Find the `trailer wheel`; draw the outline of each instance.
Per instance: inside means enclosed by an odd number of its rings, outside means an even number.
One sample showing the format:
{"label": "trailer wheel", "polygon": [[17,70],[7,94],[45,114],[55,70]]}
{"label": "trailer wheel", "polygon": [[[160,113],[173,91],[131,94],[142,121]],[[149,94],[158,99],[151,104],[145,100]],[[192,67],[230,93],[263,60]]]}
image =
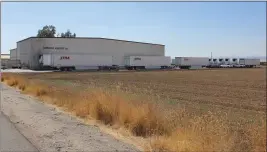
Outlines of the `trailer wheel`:
{"label": "trailer wheel", "polygon": [[68,71],[73,71],[73,67],[68,67]]}

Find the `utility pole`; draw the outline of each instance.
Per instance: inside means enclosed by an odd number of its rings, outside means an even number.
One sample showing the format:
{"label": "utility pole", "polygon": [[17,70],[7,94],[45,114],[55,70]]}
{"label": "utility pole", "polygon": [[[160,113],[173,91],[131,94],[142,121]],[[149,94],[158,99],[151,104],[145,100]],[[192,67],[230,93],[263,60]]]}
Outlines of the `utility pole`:
{"label": "utility pole", "polygon": [[212,58],[212,51],[211,53],[211,60]]}

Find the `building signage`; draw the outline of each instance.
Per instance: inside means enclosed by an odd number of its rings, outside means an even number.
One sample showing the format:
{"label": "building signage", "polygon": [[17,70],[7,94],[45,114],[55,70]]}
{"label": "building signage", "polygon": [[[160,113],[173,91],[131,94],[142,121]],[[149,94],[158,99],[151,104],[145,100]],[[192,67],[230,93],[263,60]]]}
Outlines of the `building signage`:
{"label": "building signage", "polygon": [[61,55],[60,60],[69,60],[71,58],[68,56],[62,56]]}
{"label": "building signage", "polygon": [[68,50],[68,48],[64,47],[43,47],[43,49],[50,50]]}
{"label": "building signage", "polygon": [[135,58],[133,59],[135,60],[140,60],[142,59],[137,57]]}

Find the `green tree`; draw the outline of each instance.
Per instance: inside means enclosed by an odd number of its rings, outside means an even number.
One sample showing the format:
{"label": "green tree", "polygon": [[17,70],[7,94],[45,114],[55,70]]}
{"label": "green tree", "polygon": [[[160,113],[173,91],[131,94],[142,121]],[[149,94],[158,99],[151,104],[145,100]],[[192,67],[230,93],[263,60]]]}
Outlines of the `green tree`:
{"label": "green tree", "polygon": [[70,31],[71,30],[67,30],[65,33],[61,33],[61,37],[66,38],[75,38],[76,36],[75,32],[73,35]]}
{"label": "green tree", "polygon": [[56,30],[55,26],[51,25],[48,26],[48,25],[44,26],[42,29],[38,30],[37,38],[38,37],[43,37],[48,38],[55,37],[56,31]]}

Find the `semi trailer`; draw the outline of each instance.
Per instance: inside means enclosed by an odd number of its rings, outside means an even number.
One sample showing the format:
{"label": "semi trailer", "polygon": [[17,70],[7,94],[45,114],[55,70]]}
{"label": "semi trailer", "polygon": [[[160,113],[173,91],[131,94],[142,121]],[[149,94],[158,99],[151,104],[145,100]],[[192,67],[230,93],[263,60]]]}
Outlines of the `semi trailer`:
{"label": "semi trailer", "polygon": [[165,56],[125,56],[124,60],[125,62],[125,68],[129,70],[147,69],[166,69],[171,67],[171,63],[172,63],[171,57]]}
{"label": "semi trailer", "polygon": [[10,58],[7,62],[6,67],[9,68],[21,68],[22,65],[21,64],[20,60],[10,60]]}
{"label": "semi trailer", "polygon": [[260,59],[252,59],[244,58],[240,58],[239,61],[239,65],[243,65],[244,67],[253,68],[251,67],[256,67],[260,66]]}
{"label": "semi trailer", "polygon": [[225,66],[226,65],[230,65],[231,63],[229,58],[225,58],[224,61]]}
{"label": "semi trailer", "polygon": [[210,61],[208,57],[175,57],[175,62],[176,66],[177,66],[182,69],[200,68],[205,67],[209,65]]}
{"label": "semi trailer", "polygon": [[210,66],[213,62],[211,58],[209,58],[209,64]]}
{"label": "semi trailer", "polygon": [[234,65],[238,65],[239,63],[238,64],[238,59],[236,58],[232,58],[230,64]]}
{"label": "semi trailer", "polygon": [[87,70],[91,69],[100,70],[118,70],[118,66],[112,64],[113,62],[113,57],[111,56],[94,55],[88,54],[68,54],[66,53],[62,54],[58,53],[56,54],[43,54],[39,56],[39,61],[41,70],[42,69],[57,69],[63,71],[82,70]]}
{"label": "semi trailer", "polygon": [[219,58],[218,62],[219,60],[219,65],[224,65],[225,63],[224,59],[223,58]]}

